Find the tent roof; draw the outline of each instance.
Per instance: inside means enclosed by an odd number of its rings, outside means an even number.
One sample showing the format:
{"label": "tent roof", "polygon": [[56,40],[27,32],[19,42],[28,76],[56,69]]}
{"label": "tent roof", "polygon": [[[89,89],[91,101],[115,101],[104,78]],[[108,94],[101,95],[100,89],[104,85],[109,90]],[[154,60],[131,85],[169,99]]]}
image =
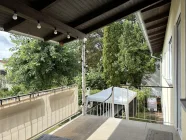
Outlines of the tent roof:
{"label": "tent roof", "polygon": [[[123,105],[129,104],[137,95],[137,93],[131,90],[126,89],[124,88],[114,87],[114,104],[118,104]],[[112,97],[109,98],[109,95],[110,97],[112,91],[112,87],[109,88],[95,94],[91,95],[87,97],[87,101],[102,102],[103,102],[106,100],[108,101],[105,101],[111,103],[112,99]]]}
{"label": "tent roof", "polygon": [[[40,38],[46,41],[51,40],[62,43],[68,42],[77,38],[83,38],[87,34],[97,29],[106,25],[122,18],[128,15],[137,11],[142,10],[148,7],[152,7],[156,2],[167,1],[165,0],[0,0],[0,28],[3,28],[5,31],[15,33],[26,34],[35,37]],[[18,19],[13,21],[12,17],[15,11],[18,15]],[[42,28],[38,29],[36,28],[38,20],[41,24]],[[58,35],[55,35],[54,32],[55,27],[58,31]],[[66,38],[67,34],[71,35],[70,39]],[[148,18],[148,16],[144,16],[144,20]]]}

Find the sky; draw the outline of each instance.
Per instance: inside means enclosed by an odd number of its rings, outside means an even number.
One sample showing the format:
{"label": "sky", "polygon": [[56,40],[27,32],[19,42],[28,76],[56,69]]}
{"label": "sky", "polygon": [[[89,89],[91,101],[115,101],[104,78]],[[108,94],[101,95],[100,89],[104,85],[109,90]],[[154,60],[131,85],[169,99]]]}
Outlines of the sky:
{"label": "sky", "polygon": [[11,42],[10,35],[10,34],[6,32],[0,31],[0,60],[2,60],[4,58],[9,58],[12,54],[13,53],[8,50],[14,46],[15,45]]}

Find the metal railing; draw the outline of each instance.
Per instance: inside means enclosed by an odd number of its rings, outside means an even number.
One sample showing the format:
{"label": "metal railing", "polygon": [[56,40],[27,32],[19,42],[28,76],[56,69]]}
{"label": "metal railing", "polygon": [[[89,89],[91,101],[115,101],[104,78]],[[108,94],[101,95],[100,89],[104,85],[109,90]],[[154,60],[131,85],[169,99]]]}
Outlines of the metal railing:
{"label": "metal railing", "polygon": [[[114,116],[115,118],[119,118],[132,120],[148,122],[154,123],[167,124],[171,124],[170,120],[165,118],[170,118],[166,115],[170,115],[170,113],[166,110],[170,108],[169,104],[163,105],[163,102],[161,96],[163,91],[164,92],[165,92],[173,87],[148,86],[140,87],[137,89],[132,89],[128,86],[124,86],[122,87],[131,90],[136,91],[137,95],[136,96],[133,100],[129,102],[128,111],[125,110],[127,110],[127,106],[123,104],[114,104],[114,107],[112,105],[112,95],[115,96],[112,92],[105,101],[101,102],[89,102],[88,105],[87,114],[90,115],[112,117],[113,112],[112,108],[114,108]],[[160,93],[155,93],[158,91]],[[128,94],[127,96],[127,101],[128,99]],[[161,90],[163,89],[164,91]]]}
{"label": "metal railing", "polygon": [[[0,114],[7,114],[5,115],[0,117],[0,124],[4,127],[0,127],[0,140],[11,139],[29,139],[41,133],[58,124],[79,114],[78,97],[78,88],[72,88],[76,86],[69,86],[67,87],[61,87],[53,89],[41,91],[34,93],[21,96],[17,96],[3,99],[3,103],[0,107]],[[14,101],[15,99],[19,101],[15,102]],[[13,102],[10,101],[13,100]]]}
{"label": "metal railing", "polygon": [[54,93],[57,91],[62,91],[68,89],[69,89],[76,86],[77,85],[72,85],[68,86],[64,86],[50,89],[46,90],[38,91],[26,94],[25,94],[14,96],[4,98],[0,98],[0,106],[7,105],[5,104],[13,103],[19,101],[21,101],[27,99],[35,98],[41,96],[51,93],[51,92]]}

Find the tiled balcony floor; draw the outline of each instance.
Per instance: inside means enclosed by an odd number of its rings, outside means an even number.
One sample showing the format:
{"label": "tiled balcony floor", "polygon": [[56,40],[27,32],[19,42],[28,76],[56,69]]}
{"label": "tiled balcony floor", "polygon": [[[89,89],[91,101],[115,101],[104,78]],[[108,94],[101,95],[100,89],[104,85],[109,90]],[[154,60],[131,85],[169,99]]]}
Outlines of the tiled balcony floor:
{"label": "tiled balcony floor", "polygon": [[[70,123],[64,127],[58,130],[54,133],[51,135],[56,136],[60,139],[58,140],[63,140],[62,137],[65,138],[72,140],[145,140],[149,129],[170,132],[173,134],[173,140],[180,140],[178,134],[175,129],[171,126],[167,126],[159,124],[147,123],[146,122],[130,121],[113,118],[100,117],[94,116],[81,116]],[[160,139],[163,140],[169,140],[167,136],[165,139]],[[47,137],[49,138],[45,137],[44,139],[49,139],[50,136]]]}

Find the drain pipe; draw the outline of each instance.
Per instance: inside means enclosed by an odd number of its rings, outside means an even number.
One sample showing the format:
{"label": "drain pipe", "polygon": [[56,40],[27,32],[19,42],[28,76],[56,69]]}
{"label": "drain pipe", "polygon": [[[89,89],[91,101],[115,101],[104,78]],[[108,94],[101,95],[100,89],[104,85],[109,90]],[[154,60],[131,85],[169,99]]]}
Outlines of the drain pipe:
{"label": "drain pipe", "polygon": [[151,55],[151,57],[156,59],[161,60],[161,58],[159,58],[153,55],[153,53],[151,45],[149,41],[149,40],[146,29],[144,25],[144,23],[142,19],[142,16],[140,11],[139,10],[136,14],[136,16],[139,22],[140,28],[141,28],[146,41],[150,51]]}

